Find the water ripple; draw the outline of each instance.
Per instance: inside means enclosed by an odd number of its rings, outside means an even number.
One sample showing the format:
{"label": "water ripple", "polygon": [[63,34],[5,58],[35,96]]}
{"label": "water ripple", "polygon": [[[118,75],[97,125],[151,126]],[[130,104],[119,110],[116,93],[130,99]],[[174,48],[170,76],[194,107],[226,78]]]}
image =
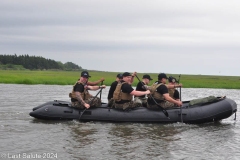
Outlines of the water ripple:
{"label": "water ripple", "polygon": [[[210,123],[197,125],[181,123],[165,124],[126,123],[81,122],[75,121],[47,121],[34,119],[28,115],[32,108],[38,105],[55,99],[62,100],[69,100],[68,95],[73,86],[43,85],[14,85],[0,84],[0,99],[1,103],[0,120],[0,137],[1,141],[0,145],[1,153],[10,153],[14,154],[23,153],[57,153],[59,159],[69,159],[73,160],[86,159],[167,159],[185,160],[214,159],[240,159],[240,139],[239,110],[237,113],[237,118],[234,122],[234,116],[217,123]],[[182,89],[182,99],[187,100],[211,95],[220,96],[225,95],[230,98],[234,99],[239,106],[240,98],[238,97],[240,90],[212,89]],[[107,102],[107,94],[109,87],[102,94],[103,101]],[[93,96],[97,92],[92,92]]]}

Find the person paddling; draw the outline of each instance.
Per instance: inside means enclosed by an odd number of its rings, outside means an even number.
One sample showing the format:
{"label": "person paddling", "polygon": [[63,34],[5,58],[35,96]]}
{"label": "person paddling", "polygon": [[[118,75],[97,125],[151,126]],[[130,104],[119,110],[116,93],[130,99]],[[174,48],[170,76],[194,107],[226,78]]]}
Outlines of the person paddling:
{"label": "person paddling", "polygon": [[[71,93],[69,93],[69,97],[71,98],[71,103],[72,107],[76,107],[82,109],[91,107],[89,106],[97,107],[101,106],[101,99],[97,97],[93,97],[88,91],[89,90],[97,90],[101,88],[106,88],[106,86],[105,85],[97,86],[93,86],[87,85],[87,80],[88,82],[89,77],[91,77],[87,71],[83,71],[79,80],[74,84],[73,89]],[[91,104],[88,103],[91,102]]]}
{"label": "person paddling", "polygon": [[153,98],[155,99],[155,100],[161,107],[166,108],[177,106],[182,106],[182,102],[174,99],[169,96],[168,88],[166,84],[168,78],[166,74],[164,73],[160,73],[158,76],[158,81],[152,85],[150,90],[151,92],[151,96],[148,97],[148,107],[151,108],[158,108],[158,107],[154,101]]}
{"label": "person paddling", "polygon": [[[136,87],[136,91],[146,91],[148,88],[147,84],[148,86],[151,80],[153,80],[148,74],[144,74],[146,75],[143,75],[142,81],[139,81]],[[143,95],[141,96],[134,96],[134,99],[135,103],[140,103],[143,105],[141,106],[147,107],[147,95]]]}
{"label": "person paddling", "polygon": [[180,101],[180,95],[178,90],[174,88],[178,86],[181,87],[181,84],[178,85],[177,83],[180,83],[176,80],[177,79],[171,76],[168,78],[168,83],[169,81],[168,85],[171,85],[175,87],[173,88],[168,88],[169,96],[178,101]]}
{"label": "person paddling", "polygon": [[141,104],[134,103],[133,100],[133,95],[135,96],[139,96],[149,94],[150,92],[149,90],[145,91],[137,91],[133,89],[131,85],[133,81],[136,74],[136,72],[135,72],[132,74],[128,73],[130,72],[126,72],[121,76],[123,76],[123,80],[120,81],[117,86],[114,92],[113,97],[114,101],[114,105],[112,105],[116,108],[125,110],[128,109],[136,107],[141,106]]}

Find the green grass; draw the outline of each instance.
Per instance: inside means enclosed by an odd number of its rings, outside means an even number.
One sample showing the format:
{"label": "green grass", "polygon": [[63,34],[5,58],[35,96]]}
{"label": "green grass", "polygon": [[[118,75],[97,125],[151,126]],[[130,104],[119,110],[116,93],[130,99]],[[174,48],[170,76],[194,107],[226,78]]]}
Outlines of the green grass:
{"label": "green grass", "polygon": [[[38,84],[55,85],[53,84],[60,85],[73,85],[77,80],[80,76],[80,71],[40,71],[18,70],[0,70],[0,83],[11,84]],[[184,88],[214,88],[235,89],[240,89],[240,77],[236,76],[219,76],[197,75],[181,75],[180,83],[182,83]],[[103,77],[105,78],[104,85],[110,86],[115,79],[118,73],[116,72],[88,71],[91,76],[90,81],[95,81]],[[154,79],[151,84],[157,80],[158,73],[150,73],[149,75]],[[169,76],[173,76],[178,79],[180,75],[172,74],[166,74]],[[136,77],[132,86],[137,86],[138,81]],[[144,73],[137,73],[138,77],[141,79]]]}

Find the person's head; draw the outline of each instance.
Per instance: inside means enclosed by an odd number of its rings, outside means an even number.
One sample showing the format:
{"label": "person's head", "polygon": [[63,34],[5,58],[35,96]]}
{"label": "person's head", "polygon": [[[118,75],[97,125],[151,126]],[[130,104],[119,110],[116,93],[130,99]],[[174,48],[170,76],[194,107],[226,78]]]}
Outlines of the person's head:
{"label": "person's head", "polygon": [[142,78],[145,84],[148,85],[151,80],[153,80],[150,76],[146,74],[147,75],[143,75],[143,78]]}
{"label": "person's head", "polygon": [[87,82],[89,77],[91,77],[87,71],[83,71],[82,70],[81,75],[80,81],[84,83],[86,83]]}
{"label": "person's head", "polygon": [[132,74],[131,74],[128,72],[124,72],[122,75],[124,81],[130,84],[131,84]]}
{"label": "person's head", "polygon": [[160,73],[158,76],[158,81],[163,83],[166,84],[168,78],[166,74],[164,73]]}
{"label": "person's head", "polygon": [[176,79],[177,78],[175,78],[171,76],[168,78],[168,82],[172,84],[178,83]]}
{"label": "person's head", "polygon": [[117,74],[116,79],[116,81],[122,80],[123,79],[122,74]]}

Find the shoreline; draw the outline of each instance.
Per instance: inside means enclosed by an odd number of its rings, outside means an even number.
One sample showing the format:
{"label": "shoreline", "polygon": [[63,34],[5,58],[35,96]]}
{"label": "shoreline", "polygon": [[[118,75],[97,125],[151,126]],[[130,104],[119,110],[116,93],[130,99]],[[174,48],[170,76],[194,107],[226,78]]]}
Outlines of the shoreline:
{"label": "shoreline", "polygon": [[[80,71],[40,71],[18,70],[0,70],[0,84],[17,84],[36,85],[40,84],[47,85],[74,85],[74,84],[80,76]],[[228,76],[194,75],[181,75],[180,81],[183,85],[182,89],[183,88],[205,88],[226,89],[240,89],[240,76]],[[109,87],[115,80],[116,76],[119,72],[115,72],[93,71],[88,71],[91,76],[90,81],[96,81],[103,77],[106,80],[102,83]],[[144,74],[148,74],[154,79],[150,83],[151,86],[157,79],[158,73],[137,73],[138,77],[141,79]],[[167,73],[166,72],[167,76],[172,76],[178,79],[180,75]],[[139,81],[135,78],[132,86],[136,86]]]}

